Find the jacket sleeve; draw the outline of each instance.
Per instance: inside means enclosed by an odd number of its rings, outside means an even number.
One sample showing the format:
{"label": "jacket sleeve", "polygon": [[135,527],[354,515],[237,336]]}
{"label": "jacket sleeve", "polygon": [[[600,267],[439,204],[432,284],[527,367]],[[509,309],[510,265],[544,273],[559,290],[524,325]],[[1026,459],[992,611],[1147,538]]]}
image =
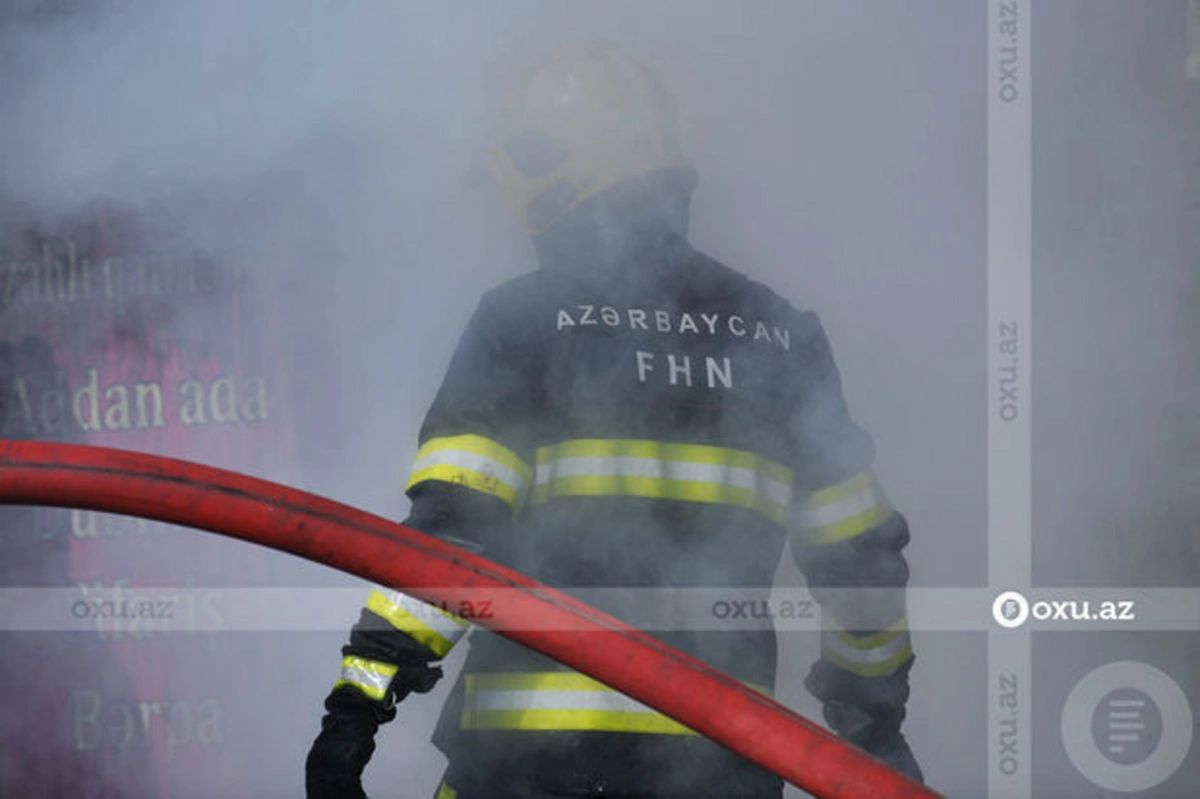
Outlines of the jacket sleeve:
{"label": "jacket sleeve", "polygon": [[[500,323],[485,297],[462,335],[443,382],[421,428],[417,455],[405,490],[413,506],[405,525],[502,558],[510,545],[513,522],[528,493],[532,478],[529,449],[521,434],[537,387],[526,366],[529,353]],[[440,676],[440,669],[429,665],[445,656],[468,630],[468,622],[443,609],[379,585],[372,589],[343,651],[342,671],[333,691],[353,691],[387,709],[411,691],[428,691]]]}
{"label": "jacket sleeve", "polygon": [[836,731],[849,737],[865,725],[880,734],[897,733],[908,696],[908,672],[914,660],[906,620],[905,593],[909,572],[902,550],[910,539],[906,521],[890,504],[871,468],[875,449],[872,440],[849,416],[830,344],[815,314],[801,314],[795,404],[790,430],[797,448],[796,499],[789,536],[793,555],[822,611],[821,656],[806,678],[805,687],[824,704],[826,719]]}

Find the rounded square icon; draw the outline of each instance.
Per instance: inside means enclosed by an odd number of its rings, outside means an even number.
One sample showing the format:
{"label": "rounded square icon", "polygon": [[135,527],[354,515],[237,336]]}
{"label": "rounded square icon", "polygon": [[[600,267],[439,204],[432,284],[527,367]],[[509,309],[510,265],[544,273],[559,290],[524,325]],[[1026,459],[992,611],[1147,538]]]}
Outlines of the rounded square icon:
{"label": "rounded square icon", "polygon": [[1164,782],[1182,765],[1191,747],[1193,735],[1193,716],[1186,696],[1178,684],[1164,672],[1148,664],[1135,661],[1121,661],[1103,665],[1089,672],[1073,687],[1064,704],[1061,717],[1061,732],[1068,757],[1079,772],[1095,785],[1110,790],[1128,792],[1147,790]]}

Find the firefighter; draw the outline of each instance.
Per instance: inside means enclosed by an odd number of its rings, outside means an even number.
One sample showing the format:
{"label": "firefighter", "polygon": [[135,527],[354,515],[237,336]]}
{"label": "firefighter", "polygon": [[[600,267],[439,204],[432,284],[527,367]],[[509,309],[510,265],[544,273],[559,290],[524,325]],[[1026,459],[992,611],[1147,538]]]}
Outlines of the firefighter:
{"label": "firefighter", "polygon": [[[693,249],[688,243],[689,205],[697,174],[680,153],[667,94],[644,68],[607,43],[562,47],[526,76],[508,98],[489,138],[488,169],[534,243],[541,268],[485,293],[468,325],[419,433],[419,448],[406,490],[413,507],[405,523],[427,533],[469,541],[495,560],[565,590],[596,589],[728,588],[733,596],[766,596],[786,541],[823,610],[822,654],[805,681],[834,731],[918,779],[922,775],[901,731],[913,658],[904,610],[906,521],[889,503],[872,472],[873,441],[849,418],[829,343],[816,315],[795,309],[771,290]],[[478,632],[433,737],[450,762],[437,799],[540,799],[544,797],[779,798],[782,780],[613,690],[487,631]],[[309,797],[358,797],[378,726],[393,719],[402,698],[430,690],[442,674],[437,664],[465,633],[469,622],[396,591],[377,587],[354,626],[305,771]],[[775,684],[776,639],[769,620],[751,620],[732,629],[671,629],[654,635],[761,691]]]}

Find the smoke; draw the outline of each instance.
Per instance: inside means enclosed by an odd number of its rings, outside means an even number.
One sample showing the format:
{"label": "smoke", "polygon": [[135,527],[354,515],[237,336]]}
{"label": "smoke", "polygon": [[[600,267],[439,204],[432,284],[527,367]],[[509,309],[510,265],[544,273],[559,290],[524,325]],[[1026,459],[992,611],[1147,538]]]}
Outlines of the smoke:
{"label": "smoke", "polygon": [[[982,4],[924,2],[644,3],[463,2],[28,3],[12,0],[0,5],[0,195],[10,230],[31,219],[51,228],[100,200],[154,221],[156,237],[242,271],[276,292],[286,312],[296,418],[304,430],[302,486],[399,519],[407,508],[402,492],[420,424],[463,327],[483,290],[535,267],[535,254],[492,190],[469,179],[488,118],[511,79],[563,39],[609,38],[655,70],[675,97],[685,147],[700,175],[691,225],[696,246],[820,315],[832,339],[853,416],[876,437],[878,474],[914,532],[907,553],[916,587],[1007,587],[986,585],[986,10]],[[1196,389],[1197,89],[1181,83],[1183,3],[1062,3],[1038,12],[1035,47],[1035,356],[1036,428],[1035,585],[1196,585],[1195,486]],[[931,783],[949,795],[979,795],[988,757],[983,635],[919,632],[907,733]],[[263,733],[255,796],[298,795],[302,768],[346,633],[280,638],[272,677],[289,685],[287,706],[247,704]],[[441,770],[428,737],[450,678],[434,694],[407,699],[396,723],[383,729],[366,784],[378,795],[431,795]],[[817,651],[812,636],[783,643],[779,698],[813,718],[820,712],[798,683]],[[357,586],[308,565],[280,566],[293,585]],[[794,568],[782,566],[781,584],[799,584]]]}

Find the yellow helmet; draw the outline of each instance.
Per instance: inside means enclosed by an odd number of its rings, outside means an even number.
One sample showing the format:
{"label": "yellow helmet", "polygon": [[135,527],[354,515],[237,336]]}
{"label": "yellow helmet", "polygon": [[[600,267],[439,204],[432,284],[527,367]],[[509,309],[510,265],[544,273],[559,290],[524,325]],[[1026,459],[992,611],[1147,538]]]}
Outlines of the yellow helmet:
{"label": "yellow helmet", "polygon": [[625,180],[654,171],[689,166],[680,150],[668,95],[649,71],[607,41],[569,44],[554,51],[510,93],[488,136],[486,165],[514,213],[530,235],[541,234],[573,208],[598,193]]}

